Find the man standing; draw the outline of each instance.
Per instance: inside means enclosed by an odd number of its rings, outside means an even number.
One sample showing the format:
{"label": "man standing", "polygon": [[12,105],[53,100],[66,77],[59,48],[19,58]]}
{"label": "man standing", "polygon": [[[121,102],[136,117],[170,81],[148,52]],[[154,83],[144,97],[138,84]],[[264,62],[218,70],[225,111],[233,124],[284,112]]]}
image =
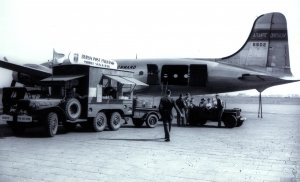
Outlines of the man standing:
{"label": "man standing", "polygon": [[165,137],[165,141],[168,142],[170,141],[170,137],[171,125],[173,117],[172,111],[173,107],[175,108],[178,113],[179,111],[182,117],[182,114],[176,105],[174,101],[171,97],[171,91],[169,90],[167,90],[166,94],[167,95],[162,98],[161,98],[159,106],[159,111],[162,117],[164,127]]}
{"label": "man standing", "polygon": [[216,95],[215,97],[217,102],[217,106],[216,109],[217,107],[218,119],[218,127],[221,127],[221,122],[222,116],[224,109],[221,99],[220,100],[219,95]]}
{"label": "man standing", "polygon": [[[176,100],[176,104],[178,108],[181,112],[178,112],[177,110],[177,125],[180,126],[184,126],[186,122],[185,119],[185,112],[186,106],[184,101],[182,97],[182,94],[180,94],[178,99]],[[181,114],[182,112],[183,116]]]}
{"label": "man standing", "polygon": [[190,93],[186,93],[186,95],[184,99],[185,105],[186,105],[185,112],[185,122],[186,120],[185,125],[187,125],[189,124],[189,113],[190,99]]}
{"label": "man standing", "polygon": [[205,111],[206,109],[206,102],[205,98],[202,98],[199,104],[200,109],[201,111]]}

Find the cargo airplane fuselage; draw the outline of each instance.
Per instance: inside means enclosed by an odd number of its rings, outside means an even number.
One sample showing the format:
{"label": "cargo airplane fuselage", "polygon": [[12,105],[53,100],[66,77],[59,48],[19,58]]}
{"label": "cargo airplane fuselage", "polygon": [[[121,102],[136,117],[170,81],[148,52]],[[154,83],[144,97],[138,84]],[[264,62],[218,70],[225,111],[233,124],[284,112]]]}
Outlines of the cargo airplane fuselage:
{"label": "cargo airplane fuselage", "polygon": [[[135,78],[149,85],[148,87],[137,86],[136,91],[144,94],[157,95],[161,95],[167,88],[172,90],[176,94],[185,92],[189,92],[193,94],[219,93],[255,89],[261,92],[267,88],[273,86],[293,82],[298,80],[292,79],[292,74],[290,68],[287,25],[286,20],[284,15],[280,13],[270,13],[259,16],[255,21],[248,38],[244,45],[235,53],[227,57],[212,59],[189,58],[173,59],[125,59],[115,60],[119,69],[133,70]],[[32,64],[23,66],[14,64],[7,61],[0,61],[0,67],[6,68],[14,71],[12,86],[17,82],[27,85],[33,85],[38,83],[38,81],[51,75],[53,63],[55,63],[54,66],[60,64],[78,64],[78,60],[83,60],[85,64],[92,66],[99,63],[108,64],[117,65],[107,60],[100,59],[76,53],[70,54],[64,59],[63,63],[50,62],[39,65]],[[63,57],[63,54],[55,54],[59,57]]]}

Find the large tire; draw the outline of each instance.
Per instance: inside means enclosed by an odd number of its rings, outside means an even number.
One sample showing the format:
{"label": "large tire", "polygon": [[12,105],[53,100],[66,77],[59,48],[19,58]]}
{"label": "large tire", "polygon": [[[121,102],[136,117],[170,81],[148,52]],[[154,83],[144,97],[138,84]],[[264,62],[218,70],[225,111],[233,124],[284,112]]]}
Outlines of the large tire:
{"label": "large tire", "polygon": [[66,101],[64,104],[64,108],[67,119],[72,120],[70,121],[74,121],[80,117],[82,108],[81,109],[81,105],[78,99],[74,98],[71,98],[67,100]]}
{"label": "large tire", "polygon": [[152,128],[156,127],[158,123],[158,116],[156,114],[152,113],[148,115],[146,119],[146,123],[147,127]]}
{"label": "large tire", "polygon": [[226,128],[233,128],[237,126],[237,120],[235,116],[233,115],[228,115],[224,117],[223,121]]}
{"label": "large tire", "polygon": [[58,130],[58,114],[56,112],[50,111],[50,112],[46,114],[46,121],[45,125],[46,135],[50,137],[51,137],[55,136]]}
{"label": "large tire", "polygon": [[108,125],[109,123],[109,128],[113,131],[114,131],[118,130],[121,126],[122,122],[122,118],[119,112],[113,112],[111,115],[110,119]]}
{"label": "large tire", "polygon": [[93,118],[92,122],[93,130],[97,132],[101,132],[102,131],[106,128],[107,122],[107,118],[104,112],[100,112],[96,114],[95,118]]}
{"label": "large tire", "polygon": [[135,127],[140,127],[144,124],[144,120],[136,118],[133,118],[132,120]]}

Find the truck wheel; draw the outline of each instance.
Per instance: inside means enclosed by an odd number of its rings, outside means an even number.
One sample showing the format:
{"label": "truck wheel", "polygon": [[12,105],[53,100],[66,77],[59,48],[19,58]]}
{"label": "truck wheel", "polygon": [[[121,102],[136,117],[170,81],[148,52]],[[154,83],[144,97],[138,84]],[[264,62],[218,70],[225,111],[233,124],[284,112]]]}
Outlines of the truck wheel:
{"label": "truck wheel", "polygon": [[67,119],[74,121],[75,120],[79,118],[81,113],[81,105],[77,98],[73,98],[66,100],[66,101],[64,105],[64,109],[66,114]]}
{"label": "truck wheel", "polygon": [[134,125],[136,126],[134,127],[140,127],[144,124],[144,120],[135,118],[132,119]]}
{"label": "truck wheel", "polygon": [[49,112],[48,114],[47,112],[46,119],[46,125],[45,127],[47,136],[52,137],[57,133],[58,127],[58,117],[57,113],[53,112]]}
{"label": "truck wheel", "polygon": [[237,124],[237,120],[235,116],[233,115],[227,115],[226,118],[225,116],[223,121],[225,126],[225,127],[230,128],[234,128]]}
{"label": "truck wheel", "polygon": [[122,117],[121,116],[119,113],[120,112],[113,112],[111,115],[109,123],[109,128],[114,131],[119,129],[121,126]]}
{"label": "truck wheel", "polygon": [[92,124],[94,131],[99,132],[103,131],[105,128],[107,124],[107,118],[104,112],[101,112],[97,113],[97,114],[95,118],[93,118]]}
{"label": "truck wheel", "polygon": [[158,123],[158,119],[157,115],[152,113],[153,114],[149,114],[146,119],[146,123],[147,127],[152,128],[156,127]]}

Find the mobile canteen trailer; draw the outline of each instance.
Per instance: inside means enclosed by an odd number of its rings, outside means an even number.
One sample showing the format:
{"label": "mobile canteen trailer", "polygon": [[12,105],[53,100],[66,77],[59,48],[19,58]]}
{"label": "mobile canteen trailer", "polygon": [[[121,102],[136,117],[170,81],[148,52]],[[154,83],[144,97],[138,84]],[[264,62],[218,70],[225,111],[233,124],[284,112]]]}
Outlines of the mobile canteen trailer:
{"label": "mobile canteen trailer", "polygon": [[117,130],[121,127],[122,121],[125,117],[131,117],[133,114],[133,91],[136,85],[147,86],[147,84],[133,78],[133,72],[122,70],[94,67],[86,65],[61,65],[53,67],[53,76],[40,80],[40,88],[16,87],[3,88],[3,113],[0,119],[6,120],[8,124],[16,134],[22,134],[27,126],[36,125],[40,125],[44,126],[47,136],[54,136],[57,132],[59,123],[68,129],[74,128],[78,122],[81,126],[88,127],[92,127],[96,132],[103,131],[107,126],[112,130]]}

